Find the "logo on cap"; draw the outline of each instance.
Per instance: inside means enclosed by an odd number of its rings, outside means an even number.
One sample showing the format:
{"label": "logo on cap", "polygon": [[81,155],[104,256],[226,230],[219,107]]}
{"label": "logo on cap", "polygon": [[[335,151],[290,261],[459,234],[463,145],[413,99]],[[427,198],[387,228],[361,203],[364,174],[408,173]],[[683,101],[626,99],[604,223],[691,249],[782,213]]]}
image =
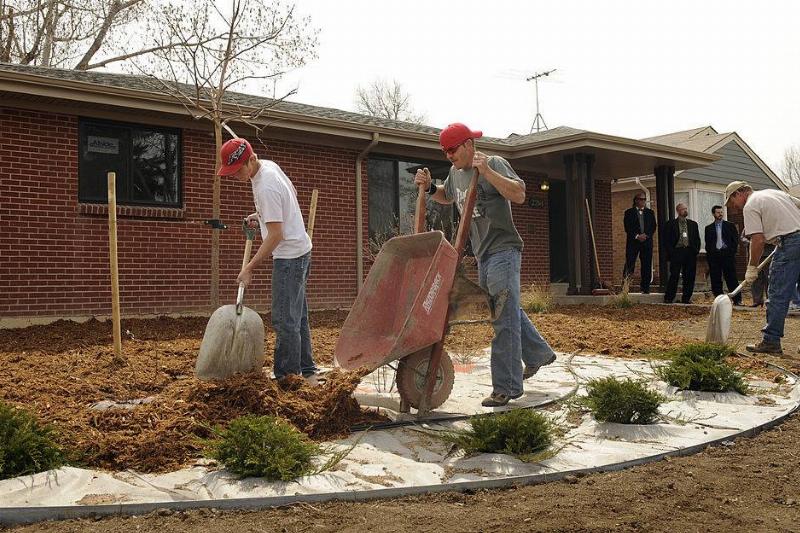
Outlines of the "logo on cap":
{"label": "logo on cap", "polygon": [[232,165],[238,161],[246,149],[246,143],[241,142],[237,148],[230,154],[227,160],[227,164],[228,166]]}

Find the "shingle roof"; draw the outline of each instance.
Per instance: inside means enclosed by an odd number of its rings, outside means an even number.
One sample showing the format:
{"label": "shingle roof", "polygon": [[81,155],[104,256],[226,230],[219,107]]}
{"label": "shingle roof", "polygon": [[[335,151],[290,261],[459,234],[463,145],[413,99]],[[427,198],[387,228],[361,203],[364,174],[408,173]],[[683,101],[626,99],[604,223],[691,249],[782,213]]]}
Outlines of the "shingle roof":
{"label": "shingle roof", "polygon": [[670,133],[648,138],[641,139],[642,141],[660,143],[675,146],[681,143],[702,135],[713,135],[718,133],[712,126],[704,126],[698,128]]}
{"label": "shingle roof", "polygon": [[[0,70],[3,70],[110,87],[149,92],[161,92],[160,84],[148,76],[89,71],[84,71],[34,66],[0,63]],[[275,103],[275,109],[306,116],[333,119],[356,124],[434,135],[438,135],[441,129],[425,125],[386,119],[333,108],[316,106],[286,100]],[[484,141],[507,146],[513,146],[568,136],[585,132],[586,131],[562,126],[541,132],[525,135],[512,134],[505,138],[484,137]],[[226,93],[225,100],[228,104],[256,107],[267,105],[275,101],[270,98],[230,91]],[[191,95],[191,87],[185,84],[182,89]]]}

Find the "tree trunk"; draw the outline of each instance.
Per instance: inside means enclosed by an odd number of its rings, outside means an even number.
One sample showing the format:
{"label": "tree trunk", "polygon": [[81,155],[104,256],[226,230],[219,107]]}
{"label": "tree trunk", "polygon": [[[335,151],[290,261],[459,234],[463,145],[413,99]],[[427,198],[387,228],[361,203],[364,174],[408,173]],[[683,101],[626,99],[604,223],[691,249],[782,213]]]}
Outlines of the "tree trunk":
{"label": "tree trunk", "polygon": [[[212,218],[216,219],[220,219],[221,203],[221,182],[220,177],[217,172],[221,165],[220,154],[220,150],[222,143],[222,129],[220,120],[215,117],[214,122],[215,146],[215,166],[213,182],[212,213]],[[219,307],[219,276],[220,266],[219,262],[220,252],[220,230],[212,230],[211,271],[211,300],[212,308],[215,309]]]}

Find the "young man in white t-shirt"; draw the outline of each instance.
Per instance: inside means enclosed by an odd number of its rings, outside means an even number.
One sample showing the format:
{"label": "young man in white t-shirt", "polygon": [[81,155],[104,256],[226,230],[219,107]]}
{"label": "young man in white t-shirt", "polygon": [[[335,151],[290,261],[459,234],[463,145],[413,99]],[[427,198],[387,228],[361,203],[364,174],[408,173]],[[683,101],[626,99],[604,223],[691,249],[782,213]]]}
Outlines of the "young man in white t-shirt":
{"label": "young man in white t-shirt", "polygon": [[744,233],[750,240],[750,255],[744,282],[745,287],[751,285],[758,277],[758,266],[765,243],[776,244],[776,250],[770,265],[767,313],[767,323],[762,330],[763,338],[760,343],[746,346],[747,350],[751,352],[782,354],[781,339],[784,334],[784,325],[790,302],[793,297],[800,270],[800,201],[783,191],[770,189],[754,191],[749,184],[743,181],[734,181],[727,186],[725,194],[726,203],[742,210],[744,218]]}
{"label": "young man in white t-shirt", "polygon": [[256,212],[247,217],[251,227],[260,226],[262,243],[256,253],[237,277],[237,282],[247,285],[251,282],[254,270],[271,255],[273,260],[271,317],[276,336],[274,355],[274,376],[280,380],[291,374],[300,375],[314,382],[318,370],[313,360],[307,307],[306,286],[310,265],[312,244],[306,230],[293,184],[277,164],[269,160],[259,160],[247,140],[240,138],[228,140],[221,148],[221,167],[218,174],[251,182]]}

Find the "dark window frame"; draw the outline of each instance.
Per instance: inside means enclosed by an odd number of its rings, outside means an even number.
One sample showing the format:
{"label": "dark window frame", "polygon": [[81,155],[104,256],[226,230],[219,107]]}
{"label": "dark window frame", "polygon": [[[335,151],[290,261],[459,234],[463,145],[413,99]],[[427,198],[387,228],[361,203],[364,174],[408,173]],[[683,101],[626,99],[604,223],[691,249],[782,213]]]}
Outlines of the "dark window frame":
{"label": "dark window frame", "polygon": [[[84,160],[82,150],[83,142],[87,135],[87,128],[91,126],[127,130],[128,146],[128,153],[124,156],[124,165],[118,169],[108,169],[108,171],[117,171],[118,176],[117,189],[117,205],[123,205],[154,208],[183,208],[184,199],[183,148],[182,129],[129,122],[80,117],[78,128],[78,203],[95,204],[108,204],[107,188],[104,184],[101,197],[93,196],[83,190],[89,178],[83,175]],[[130,148],[135,131],[144,131],[176,136],[177,164],[176,186],[177,198],[175,202],[163,202],[140,200],[133,199],[133,183],[132,171],[134,164],[134,158]],[[106,183],[104,175],[101,182]],[[124,179],[119,180],[120,173]]]}
{"label": "dark window frame", "polygon": [[[370,154],[368,160],[368,168],[370,160],[392,162],[393,172],[393,217],[398,220],[401,215],[400,210],[401,206],[400,175],[400,162],[414,163],[434,169],[433,174],[434,181],[441,185],[447,176],[451,165],[450,161],[444,161],[420,158],[400,156],[376,153],[377,154]],[[374,229],[370,226],[368,220],[368,235],[373,238]],[[457,221],[457,210],[453,203],[453,221]],[[371,185],[370,178],[368,171],[368,187]],[[368,206],[368,209],[372,209],[371,201]],[[409,173],[408,180],[411,176]]]}

